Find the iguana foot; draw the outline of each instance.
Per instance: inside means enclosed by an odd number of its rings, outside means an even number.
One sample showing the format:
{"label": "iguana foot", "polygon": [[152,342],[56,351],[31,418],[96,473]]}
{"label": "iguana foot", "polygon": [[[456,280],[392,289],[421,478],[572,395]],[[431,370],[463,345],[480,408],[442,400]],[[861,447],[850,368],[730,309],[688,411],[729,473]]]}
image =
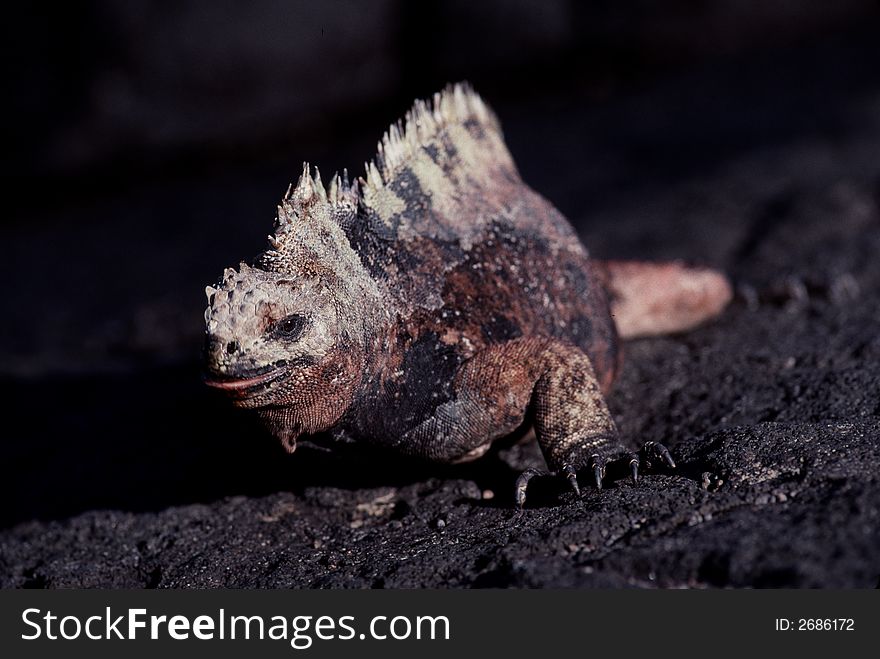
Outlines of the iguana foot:
{"label": "iguana foot", "polygon": [[[557,475],[549,471],[535,468],[529,468],[522,472],[517,479],[515,487],[515,498],[517,509],[522,510],[525,504],[528,485],[529,481],[535,476],[542,477],[553,477]],[[582,494],[577,480],[576,469],[570,465],[565,465],[561,471],[561,475],[565,476],[570,486],[578,497]]]}
{"label": "iguana foot", "polygon": [[767,285],[760,288],[748,282],[740,282],[735,285],[735,298],[751,311],[757,311],[761,306],[780,307],[790,310],[796,310],[802,308],[809,302],[810,296],[808,288],[803,279],[797,276],[792,275],[777,279]]}
{"label": "iguana foot", "polygon": [[[675,468],[676,464],[669,450],[661,443],[649,441],[637,452],[632,452],[621,449],[609,451],[601,451],[590,456],[586,467],[596,488],[601,490],[606,479],[607,472],[622,473],[627,470],[634,485],[637,484],[643,467],[650,470],[660,466]],[[576,468],[571,464],[566,464],[556,473],[534,467],[524,470],[517,479],[515,487],[515,500],[517,508],[522,510],[525,504],[528,486],[531,479],[537,476],[542,478],[564,476],[577,496],[581,495]]]}
{"label": "iguana foot", "polygon": [[798,311],[804,308],[813,300],[827,300],[834,304],[845,304],[857,299],[860,293],[860,286],[852,274],[846,272],[833,275],[829,274],[805,278],[798,275],[788,275],[777,279],[765,286],[759,288],[747,282],[739,282],[736,286],[736,298],[749,309],[753,311],[764,305],[772,307],[781,307],[790,311]]}
{"label": "iguana foot", "polygon": [[648,441],[639,452],[631,452],[621,449],[600,452],[592,455],[589,460],[588,467],[597,489],[601,489],[609,467],[616,473],[628,472],[634,485],[638,483],[640,470],[643,466],[649,469],[662,464],[675,469],[675,463],[669,451],[664,445],[657,442]]}
{"label": "iguana foot", "polygon": [[577,479],[576,471],[574,467],[570,465],[566,465],[562,469],[560,473],[554,473],[546,470],[534,468],[529,468],[523,471],[517,479],[515,487],[515,498],[516,506],[520,511],[524,508],[529,481],[536,476],[540,478],[554,478],[560,475],[564,475],[572,489],[578,497],[582,494]]}
{"label": "iguana foot", "polygon": [[657,442],[649,441],[643,447],[639,453],[634,453],[630,455],[629,462],[630,472],[633,484],[637,484],[639,479],[639,469],[643,464],[647,469],[651,469],[658,464],[663,464],[670,468],[675,468],[676,465],[669,451],[664,445]]}

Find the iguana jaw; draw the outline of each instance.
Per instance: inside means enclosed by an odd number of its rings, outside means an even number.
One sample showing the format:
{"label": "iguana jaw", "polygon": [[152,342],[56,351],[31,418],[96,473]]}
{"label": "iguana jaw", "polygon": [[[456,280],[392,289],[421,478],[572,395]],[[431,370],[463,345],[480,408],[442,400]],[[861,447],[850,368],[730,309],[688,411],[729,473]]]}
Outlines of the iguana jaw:
{"label": "iguana jaw", "polygon": [[263,390],[270,384],[280,379],[288,373],[289,369],[283,368],[274,368],[270,371],[249,377],[239,378],[232,377],[219,379],[207,374],[204,378],[205,384],[210,387],[226,391],[237,397],[246,397]]}

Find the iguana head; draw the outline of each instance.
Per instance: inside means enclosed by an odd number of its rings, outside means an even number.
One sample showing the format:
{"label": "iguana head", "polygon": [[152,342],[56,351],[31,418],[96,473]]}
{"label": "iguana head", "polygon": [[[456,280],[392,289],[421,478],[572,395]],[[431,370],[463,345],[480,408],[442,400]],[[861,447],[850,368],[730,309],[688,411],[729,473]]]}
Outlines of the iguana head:
{"label": "iguana head", "polygon": [[341,217],[353,218],[357,205],[357,191],[336,176],[328,192],[317,177],[311,178],[307,165],[297,186],[289,190],[278,210],[274,235],[269,237],[271,249],[258,256],[253,265],[241,264],[238,269],[227,268],[218,286],[207,288],[205,368],[207,384],[230,394],[238,406],[253,408],[285,408],[287,422],[297,427],[296,432],[315,432],[329,427],[344,413],[363,374],[363,360],[375,310],[381,308],[376,284],[368,275],[340,226]]}

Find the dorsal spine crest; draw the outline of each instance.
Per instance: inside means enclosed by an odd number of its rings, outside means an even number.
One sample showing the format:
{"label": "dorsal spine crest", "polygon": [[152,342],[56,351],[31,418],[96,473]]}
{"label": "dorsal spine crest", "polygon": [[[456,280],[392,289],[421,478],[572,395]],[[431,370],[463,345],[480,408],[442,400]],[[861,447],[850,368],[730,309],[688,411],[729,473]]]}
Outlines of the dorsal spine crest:
{"label": "dorsal spine crest", "polygon": [[[475,123],[483,129],[500,135],[500,127],[493,113],[467,83],[458,83],[436,93],[430,101],[417,100],[402,120],[392,123],[378,143],[376,157],[365,164],[363,176],[350,183],[347,170],[333,176],[325,188],[317,167],[312,175],[310,165],[304,161],[301,175],[295,185],[291,184],[278,207],[274,235],[269,235],[269,243],[274,250],[281,250],[286,236],[300,223],[315,215],[322,215],[334,220],[354,214],[364,198],[368,200],[395,178],[395,172],[425,147],[434,144],[443,130]],[[310,208],[314,203],[329,206],[329,213],[314,213]]]}

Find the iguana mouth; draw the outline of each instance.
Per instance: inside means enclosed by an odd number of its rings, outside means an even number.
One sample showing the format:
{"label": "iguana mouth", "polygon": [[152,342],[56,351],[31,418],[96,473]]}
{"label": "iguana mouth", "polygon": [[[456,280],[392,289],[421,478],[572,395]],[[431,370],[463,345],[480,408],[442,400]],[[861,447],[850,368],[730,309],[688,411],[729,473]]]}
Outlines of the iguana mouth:
{"label": "iguana mouth", "polygon": [[280,379],[289,372],[285,365],[271,365],[266,371],[249,377],[223,376],[219,377],[215,374],[205,374],[204,383],[210,387],[226,391],[239,396],[249,395]]}

